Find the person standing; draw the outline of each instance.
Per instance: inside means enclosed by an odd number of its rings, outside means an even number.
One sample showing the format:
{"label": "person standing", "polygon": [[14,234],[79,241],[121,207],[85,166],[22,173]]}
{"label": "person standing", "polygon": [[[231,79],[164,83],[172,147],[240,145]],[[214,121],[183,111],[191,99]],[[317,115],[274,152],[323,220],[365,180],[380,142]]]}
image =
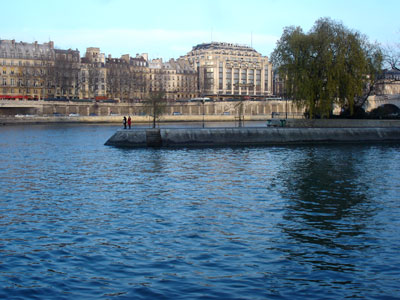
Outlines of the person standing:
{"label": "person standing", "polygon": [[127,119],[126,116],[124,116],[123,121],[124,129],[127,129],[127,125],[126,127],[127,123]]}
{"label": "person standing", "polygon": [[128,116],[128,126],[130,130],[131,128],[131,118],[132,117]]}

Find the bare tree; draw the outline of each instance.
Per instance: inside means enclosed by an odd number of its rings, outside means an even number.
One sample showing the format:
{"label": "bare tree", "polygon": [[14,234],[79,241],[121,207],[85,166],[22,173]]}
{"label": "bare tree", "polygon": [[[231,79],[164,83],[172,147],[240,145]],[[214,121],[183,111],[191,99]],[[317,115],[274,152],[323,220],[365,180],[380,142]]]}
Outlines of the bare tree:
{"label": "bare tree", "polygon": [[391,68],[390,69],[398,71],[400,71],[400,44],[398,44],[394,46],[392,45],[388,45],[390,46],[385,47],[384,52],[384,60],[387,66]]}
{"label": "bare tree", "polygon": [[150,94],[148,98],[144,101],[145,107],[145,109],[148,115],[152,116],[152,120],[153,128],[157,127],[156,126],[156,122],[160,120],[161,116],[163,115],[166,110],[167,106],[167,100],[165,96],[165,92],[163,91],[153,91],[155,92],[150,92]]}
{"label": "bare tree", "polygon": [[54,67],[52,58],[48,55],[42,54],[40,58],[40,62],[41,86],[42,92],[41,94],[43,99],[49,98],[49,97],[51,93],[52,83]]}
{"label": "bare tree", "polygon": [[235,105],[235,108],[237,112],[238,127],[243,127],[244,123],[244,99],[241,97],[239,102]]}
{"label": "bare tree", "polygon": [[102,75],[101,77],[100,63],[89,63],[87,67],[88,67],[88,79],[89,91],[88,89],[89,94],[89,98],[95,99],[98,94],[100,89],[101,81]]}
{"label": "bare tree", "polygon": [[110,97],[115,98],[119,98],[123,102],[132,102],[134,95],[136,91],[136,81],[137,73],[131,65],[131,63],[121,59],[109,59],[107,62],[107,83],[108,93]]}
{"label": "bare tree", "polygon": [[70,49],[68,50],[59,50],[55,49],[55,59],[53,69],[53,80],[58,91],[59,92],[55,92],[62,98],[72,98],[78,96],[79,78],[80,67],[79,60],[79,52]]}
{"label": "bare tree", "polygon": [[24,97],[29,97],[30,95],[30,91],[33,75],[33,67],[29,61],[25,62],[24,62],[20,69],[21,70],[20,75],[18,79],[18,86],[22,89],[23,93],[22,93]]}

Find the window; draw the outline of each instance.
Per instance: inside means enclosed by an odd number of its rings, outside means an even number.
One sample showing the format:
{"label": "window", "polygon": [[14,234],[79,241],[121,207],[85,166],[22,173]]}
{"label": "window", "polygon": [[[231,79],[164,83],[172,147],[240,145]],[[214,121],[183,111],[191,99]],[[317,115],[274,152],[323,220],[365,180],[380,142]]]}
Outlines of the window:
{"label": "window", "polygon": [[231,90],[232,86],[232,70],[233,69],[230,68],[226,69],[226,88],[227,90]]}
{"label": "window", "polygon": [[249,72],[248,76],[249,80],[248,79],[249,83],[254,83],[254,70],[249,70]]}
{"label": "window", "polygon": [[256,88],[257,92],[260,92],[261,88],[261,70],[257,69],[256,72],[256,79],[255,77],[256,84]]}
{"label": "window", "polygon": [[241,82],[242,84],[246,84],[247,82],[247,70],[243,69],[245,70],[241,70]]}

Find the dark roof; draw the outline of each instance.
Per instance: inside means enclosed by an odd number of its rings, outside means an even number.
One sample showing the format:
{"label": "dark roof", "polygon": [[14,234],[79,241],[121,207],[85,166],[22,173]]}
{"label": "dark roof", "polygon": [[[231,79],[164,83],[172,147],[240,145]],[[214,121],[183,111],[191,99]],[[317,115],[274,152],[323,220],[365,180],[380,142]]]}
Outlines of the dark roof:
{"label": "dark roof", "polygon": [[400,80],[400,71],[398,70],[393,69],[391,70],[383,70],[383,73],[378,77],[381,79],[391,79]]}
{"label": "dark roof", "polygon": [[192,51],[199,50],[217,49],[236,50],[244,51],[257,52],[256,50],[249,46],[245,45],[236,44],[230,43],[212,42],[210,43],[205,43],[199,44],[193,47]]}

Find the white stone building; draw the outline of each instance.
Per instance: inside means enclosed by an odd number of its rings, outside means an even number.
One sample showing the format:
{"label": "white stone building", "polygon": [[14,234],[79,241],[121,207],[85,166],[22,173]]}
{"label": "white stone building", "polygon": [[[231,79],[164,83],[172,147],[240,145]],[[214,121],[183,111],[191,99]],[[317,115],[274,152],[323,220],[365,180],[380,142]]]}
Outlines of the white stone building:
{"label": "white stone building", "polygon": [[211,42],[213,43],[205,43],[194,46],[191,52],[180,58],[187,60],[198,73],[198,87],[200,95],[218,99],[235,98],[263,98],[272,94],[272,66],[267,57],[263,56],[251,47],[237,44],[223,43]]}

